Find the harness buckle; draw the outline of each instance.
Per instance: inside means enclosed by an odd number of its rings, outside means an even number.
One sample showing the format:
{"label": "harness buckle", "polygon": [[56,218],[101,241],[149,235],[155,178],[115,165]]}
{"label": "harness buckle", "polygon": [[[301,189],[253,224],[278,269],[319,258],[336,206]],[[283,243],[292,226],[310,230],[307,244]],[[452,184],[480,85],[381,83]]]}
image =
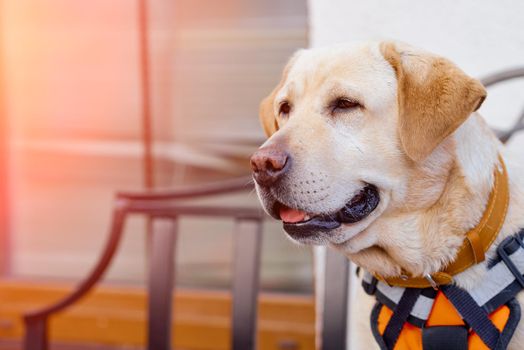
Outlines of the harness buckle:
{"label": "harness buckle", "polygon": [[424,277],[430,284],[431,286],[434,290],[438,290],[438,283],[434,280],[430,274],[425,274]]}
{"label": "harness buckle", "polygon": [[520,236],[518,235],[508,237],[503,240],[497,248],[497,252],[499,256],[509,270],[514,276],[523,289],[524,287],[524,278],[521,273],[512,261],[506,249],[508,247],[516,242],[520,247],[524,248],[523,242]]}

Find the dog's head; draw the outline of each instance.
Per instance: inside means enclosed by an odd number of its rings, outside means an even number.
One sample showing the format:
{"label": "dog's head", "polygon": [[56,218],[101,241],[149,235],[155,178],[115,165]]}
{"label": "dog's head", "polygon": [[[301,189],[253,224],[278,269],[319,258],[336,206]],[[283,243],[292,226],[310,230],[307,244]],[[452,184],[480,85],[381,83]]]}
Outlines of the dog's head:
{"label": "dog's head", "polygon": [[266,211],[275,218],[284,221],[284,228],[291,238],[301,243],[344,245],[355,251],[371,247],[378,238],[374,235],[360,240],[358,244],[346,244],[355,238],[366,234],[366,229],[381,217],[393,217],[400,212],[422,210],[431,206],[440,196],[453,162],[449,149],[452,145],[446,140],[484,100],[486,93],[480,82],[469,77],[448,60],[402,44],[384,42],[298,51],[290,60],[277,87],[260,105],[260,118],[268,139],[251,158],[252,168],[258,194]]}

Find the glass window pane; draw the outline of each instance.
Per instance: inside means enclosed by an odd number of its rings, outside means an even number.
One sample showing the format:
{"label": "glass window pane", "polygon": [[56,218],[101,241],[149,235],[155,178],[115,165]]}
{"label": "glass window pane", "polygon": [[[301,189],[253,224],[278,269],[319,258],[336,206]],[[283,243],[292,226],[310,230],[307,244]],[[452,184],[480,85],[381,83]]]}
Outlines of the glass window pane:
{"label": "glass window pane", "polygon": [[[89,271],[98,257],[107,237],[113,197],[116,190],[143,188],[141,98],[137,3],[122,0],[110,1],[71,2],[56,0],[43,2],[6,0],[4,4],[4,62],[6,111],[9,123],[12,226],[11,230],[12,274],[24,278],[79,279]],[[283,65],[293,51],[306,45],[305,1],[250,1],[230,0],[218,2],[181,0],[174,2],[155,0],[149,2],[149,23],[151,90],[151,110],[153,117],[155,183],[158,188],[169,188],[198,183],[205,183],[249,174],[247,158],[263,139],[257,116],[259,102],[278,80]],[[181,286],[222,288],[230,285],[232,250],[232,221],[185,217],[180,223],[180,237],[177,249],[177,281]],[[277,224],[267,221],[264,234],[262,288],[283,291],[311,291],[312,265],[310,251],[288,242]],[[126,235],[105,281],[123,283],[143,283],[146,265],[145,220],[133,219],[126,226]],[[255,193],[205,199],[216,205],[258,205]]]}

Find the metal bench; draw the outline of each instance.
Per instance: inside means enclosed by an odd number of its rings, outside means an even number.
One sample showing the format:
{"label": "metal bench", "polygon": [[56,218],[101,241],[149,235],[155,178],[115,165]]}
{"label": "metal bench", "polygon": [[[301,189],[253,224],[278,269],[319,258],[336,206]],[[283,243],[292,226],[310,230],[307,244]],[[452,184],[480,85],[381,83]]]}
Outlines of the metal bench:
{"label": "metal bench", "polygon": [[89,292],[101,278],[111,262],[120,243],[126,219],[133,215],[142,215],[151,220],[153,226],[149,258],[148,289],[148,349],[162,350],[171,348],[171,326],[172,292],[174,284],[174,255],[177,236],[177,221],[180,216],[230,217],[235,221],[235,258],[233,284],[233,349],[253,349],[255,341],[256,301],[258,286],[261,227],[264,213],[258,208],[179,205],[176,200],[242,191],[251,189],[249,178],[242,178],[222,183],[185,189],[177,191],[141,193],[120,193],[116,194],[109,237],[101,256],[90,274],[67,296],[58,302],[41,310],[25,315],[26,334],[23,347],[27,350],[43,350],[48,348],[47,322],[50,316],[72,305]]}
{"label": "metal bench", "polygon": [[[24,318],[26,330],[24,342],[24,350],[44,350],[48,348],[48,320],[50,316],[67,308],[78,301],[94,288],[109,266],[119,246],[123,232],[126,219],[133,215],[142,215],[150,219],[153,225],[148,277],[148,349],[154,350],[171,349],[172,292],[174,284],[174,255],[177,236],[177,219],[182,216],[217,217],[227,217],[235,221],[235,243],[232,293],[233,297],[232,318],[232,348],[236,350],[247,350],[256,348],[256,327],[261,231],[264,214],[259,208],[212,206],[199,206],[179,204],[177,200],[244,191],[252,189],[250,178],[242,178],[222,183],[183,189],[176,191],[140,193],[120,193],[116,195],[109,237],[100,258],[91,272],[69,295],[52,305],[37,311],[26,314]],[[328,291],[330,303],[326,303],[326,310],[330,310],[331,317],[325,319],[326,324],[325,328],[330,334],[328,344],[345,335],[345,313],[339,313],[340,305],[345,305],[347,298],[347,261],[342,257],[329,252],[327,272],[333,282],[328,285]]]}
{"label": "metal bench", "polygon": [[[171,330],[172,291],[174,284],[173,266],[177,233],[177,219],[181,216],[229,217],[235,221],[235,240],[233,282],[232,348],[236,350],[247,350],[256,348],[256,314],[259,274],[261,227],[264,215],[259,208],[202,206],[190,206],[179,204],[177,200],[252,190],[251,178],[247,177],[210,185],[163,192],[121,193],[116,195],[108,240],[99,259],[90,273],[68,296],[48,307],[24,315],[25,331],[24,350],[47,350],[49,342],[48,335],[48,321],[51,316],[73,305],[94,288],[109,266],[119,246],[123,232],[125,220],[132,215],[147,216],[153,225],[148,277],[148,349],[155,350],[169,349],[171,342]],[[349,264],[343,256],[331,251],[327,253],[326,274],[325,302],[324,309],[331,315],[324,318],[324,348],[343,350],[346,336],[346,310],[340,305],[347,305]],[[144,146],[144,175],[146,189],[153,186],[152,134],[152,122],[150,106],[150,86],[147,0],[139,0],[139,42],[143,140]]]}
{"label": "metal bench", "polygon": [[[524,78],[524,67],[519,67],[517,68],[505,70],[491,74],[481,79],[481,81],[485,87],[490,87],[497,84],[520,78]],[[495,130],[496,134],[503,143],[505,143],[517,132],[524,129],[524,108],[520,113],[516,121],[512,127],[506,130]]]}
{"label": "metal bench", "polygon": [[[117,193],[115,200],[109,236],[102,254],[89,275],[67,296],[52,305],[25,315],[24,319],[26,330],[24,342],[24,350],[47,350],[49,345],[48,328],[48,320],[52,315],[64,310],[78,301],[96,286],[111,263],[120,243],[126,220],[133,215],[144,215],[153,222],[148,280],[148,350],[171,349],[171,326],[172,292],[174,284],[174,255],[177,236],[177,221],[180,216],[227,217],[235,221],[235,239],[233,283],[232,349],[239,350],[255,349],[256,345],[256,330],[258,283],[259,278],[261,227],[265,215],[260,208],[182,205],[177,200],[224,194],[253,189],[250,177],[220,183],[172,191],[136,193]],[[324,320],[324,343],[327,349],[341,349],[338,345],[334,347],[332,345],[344,343],[346,335],[346,316],[345,307],[340,307],[347,304],[348,263],[343,256],[330,251],[327,257],[326,272],[330,283],[326,284],[325,311],[328,316]]]}

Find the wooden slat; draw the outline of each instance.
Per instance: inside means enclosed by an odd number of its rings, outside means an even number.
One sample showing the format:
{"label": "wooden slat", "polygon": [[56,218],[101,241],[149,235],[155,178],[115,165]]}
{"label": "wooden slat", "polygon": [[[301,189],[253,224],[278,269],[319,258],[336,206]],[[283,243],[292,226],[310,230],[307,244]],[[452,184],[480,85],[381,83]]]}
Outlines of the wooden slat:
{"label": "wooden slat", "polygon": [[[147,314],[147,295],[144,289],[133,287],[121,287],[102,285],[84,300],[67,311],[56,315],[50,320],[49,329],[51,342],[111,345],[123,345],[143,348],[146,344]],[[188,350],[230,350],[231,340],[231,295],[227,291],[177,290],[174,294],[174,310],[171,330],[175,335],[172,347]],[[280,344],[291,345],[300,350],[314,350],[314,326],[315,318],[313,297],[270,294],[265,293],[259,296],[258,337],[258,349],[281,350]],[[44,283],[39,284],[17,281],[0,280],[0,339],[21,339],[23,332],[21,315],[29,310],[33,310],[59,299],[71,289],[72,285]]]}

